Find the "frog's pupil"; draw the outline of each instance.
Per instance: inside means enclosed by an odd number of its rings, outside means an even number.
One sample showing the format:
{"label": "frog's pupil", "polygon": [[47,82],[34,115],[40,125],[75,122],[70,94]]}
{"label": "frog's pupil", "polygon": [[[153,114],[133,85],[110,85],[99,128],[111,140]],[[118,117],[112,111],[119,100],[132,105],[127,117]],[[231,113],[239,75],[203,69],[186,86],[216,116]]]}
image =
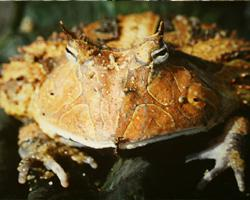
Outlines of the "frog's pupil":
{"label": "frog's pupil", "polygon": [[75,58],[77,57],[72,53],[74,52],[71,52],[66,46],[66,52],[73,56]]}

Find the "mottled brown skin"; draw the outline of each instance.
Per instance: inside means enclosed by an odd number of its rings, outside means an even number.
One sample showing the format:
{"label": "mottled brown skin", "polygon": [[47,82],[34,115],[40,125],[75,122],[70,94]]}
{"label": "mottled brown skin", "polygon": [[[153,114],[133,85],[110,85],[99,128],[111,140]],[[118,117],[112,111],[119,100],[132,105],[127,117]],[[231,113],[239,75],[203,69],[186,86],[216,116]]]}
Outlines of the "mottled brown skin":
{"label": "mottled brown skin", "polygon": [[[202,24],[195,19],[178,16],[165,23],[165,33],[159,16],[150,12],[146,13],[120,16],[114,21],[96,22],[80,28],[75,32],[71,32],[63,27],[65,33],[55,34],[47,41],[40,39],[21,50],[21,56],[4,65],[0,81],[0,104],[6,112],[21,119],[28,118],[33,122],[20,130],[19,139],[19,152],[22,158],[19,168],[19,182],[24,183],[33,160],[39,160],[59,177],[62,186],[68,187],[67,175],[61,167],[53,158],[57,154],[67,151],[71,158],[79,163],[89,163],[94,169],[96,165],[92,158],[82,154],[72,146],[81,145],[96,148],[133,148],[164,139],[206,131],[225,120],[243,104],[249,104],[249,86],[245,81],[250,72],[249,55],[250,43],[240,39],[223,31],[218,30],[214,24]],[[249,125],[247,118],[234,118],[229,124],[221,143],[194,158],[212,158],[216,160],[215,168],[205,175],[202,180],[201,186],[214,178],[217,172],[230,166],[234,169],[239,189],[244,191],[244,165],[241,156],[240,143],[235,141],[238,135],[248,135]]]}
{"label": "mottled brown skin", "polygon": [[[144,84],[136,85],[137,88],[127,94],[121,111],[120,124],[126,127],[121,132],[121,137],[129,141],[131,140],[135,141],[136,140],[146,139],[159,134],[170,134],[177,130],[204,125],[214,112],[214,108],[219,106],[219,97],[209,88],[202,83],[195,74],[188,70],[183,66],[177,66],[169,64],[169,66],[157,70],[157,72],[144,69],[139,69],[131,73],[131,77],[135,77],[135,82],[139,82],[138,79],[146,81],[139,81]],[[214,98],[214,102],[204,101],[210,98]],[[128,80],[128,89],[130,84]],[[181,98],[185,99],[182,101],[179,99]],[[126,105],[128,100],[129,104]]]}
{"label": "mottled brown skin", "polygon": [[[198,66],[193,67],[196,63],[186,60],[177,54],[158,67],[154,65],[149,53],[159,48],[162,35],[156,33],[130,49],[124,50],[101,50],[85,42],[75,40],[71,44],[77,51],[77,61],[66,60],[49,75],[33,98],[32,109],[34,117],[44,131],[51,135],[60,135],[94,148],[100,148],[114,146],[118,139],[133,142],[148,139],[155,136],[171,134],[177,131],[192,128],[211,126],[219,122],[218,109],[225,110],[235,106],[236,99],[233,94],[229,95],[230,90],[209,82],[203,81],[200,77]],[[61,134],[61,130],[68,132]],[[68,79],[64,79],[66,73]],[[213,79],[207,75],[207,79]],[[185,99],[183,103],[180,98]],[[225,115],[231,112],[228,110]],[[88,140],[91,144],[84,141]]]}
{"label": "mottled brown skin", "polygon": [[[106,50],[101,51],[97,48],[88,44],[89,43],[76,40],[70,44],[77,48],[78,54],[77,62],[69,60],[66,60],[61,66],[56,69],[49,75],[33,98],[32,105],[33,115],[35,119],[39,124],[46,123],[45,128],[49,134],[54,134],[52,128],[48,128],[48,124],[62,130],[67,131],[67,135],[76,141],[89,146],[98,148],[109,147],[110,143],[116,141],[116,130],[119,123],[120,108],[123,103],[123,99],[125,95],[124,91],[126,86],[127,78],[129,72],[140,68],[143,62],[143,68],[152,68],[150,52],[158,48],[159,44],[159,37],[158,33],[148,38],[145,42],[137,45],[132,49],[122,51]],[[89,145],[83,140],[87,140],[94,143]],[[98,146],[99,141],[107,144]],[[67,80],[64,79],[65,74],[67,74]],[[146,53],[141,53],[144,49]]]}
{"label": "mottled brown skin", "polygon": [[50,40],[47,41],[42,38],[39,38],[29,46],[25,46],[18,49],[21,55],[11,58],[10,63],[3,64],[0,82],[0,103],[1,107],[5,109],[6,112],[19,118],[32,118],[29,111],[30,107],[30,102],[31,98],[34,93],[35,89],[45,80],[47,75],[60,62],[60,58],[65,51],[66,41],[65,35],[61,34],[55,34],[51,36]]}

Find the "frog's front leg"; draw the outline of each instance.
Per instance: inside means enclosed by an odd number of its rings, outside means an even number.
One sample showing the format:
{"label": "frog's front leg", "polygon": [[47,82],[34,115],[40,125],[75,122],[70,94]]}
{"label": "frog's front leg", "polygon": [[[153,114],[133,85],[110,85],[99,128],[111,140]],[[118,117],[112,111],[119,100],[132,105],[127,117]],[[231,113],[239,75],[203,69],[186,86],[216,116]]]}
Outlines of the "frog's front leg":
{"label": "frog's front leg", "polygon": [[226,127],[225,132],[225,136],[222,141],[218,142],[217,144],[206,150],[197,154],[189,156],[186,161],[187,162],[198,159],[215,159],[215,165],[213,169],[209,171],[205,172],[204,176],[198,185],[198,188],[201,189],[203,188],[212,180],[219,174],[226,169],[230,167],[232,168],[240,191],[243,192],[245,191],[245,184],[244,180],[245,172],[245,163],[243,151],[244,151],[244,144],[246,140],[246,136],[248,135],[250,129],[250,125],[248,119],[241,117],[236,117],[229,121]]}
{"label": "frog's front leg", "polygon": [[19,164],[18,168],[19,174],[19,180],[18,178],[19,183],[24,183],[27,181],[27,177],[30,169],[35,161],[41,161],[47,169],[52,171],[59,178],[60,182],[63,187],[68,187],[68,177],[66,173],[62,167],[58,163],[53,157],[60,156],[65,156],[69,157],[74,161],[80,164],[85,163],[89,164],[92,168],[96,168],[98,166],[93,159],[82,152],[78,149],[61,143],[56,140],[49,137],[45,134],[41,130],[36,123],[32,123],[27,125],[20,129],[19,136],[19,142],[18,140],[19,148],[19,153],[22,159]]}

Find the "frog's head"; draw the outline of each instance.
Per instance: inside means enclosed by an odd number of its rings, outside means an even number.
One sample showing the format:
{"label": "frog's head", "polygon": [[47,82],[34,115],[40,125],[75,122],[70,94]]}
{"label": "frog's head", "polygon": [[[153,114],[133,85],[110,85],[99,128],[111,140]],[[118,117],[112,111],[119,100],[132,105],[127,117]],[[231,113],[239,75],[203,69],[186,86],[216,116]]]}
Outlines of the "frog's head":
{"label": "frog's head", "polygon": [[[138,71],[143,70],[145,76],[150,71],[155,64],[158,65],[165,61],[168,55],[166,48],[162,40],[163,36],[163,23],[160,23],[156,32],[143,38],[138,42],[134,41],[130,48],[123,48],[119,46],[121,38],[116,41],[119,48],[115,48],[115,44],[111,47],[96,44],[90,41],[84,36],[77,36],[68,31],[69,38],[64,57],[61,62],[48,76],[34,96],[32,100],[33,116],[43,131],[53,136],[58,134],[62,136],[91,147],[97,148],[114,147],[116,130],[118,125],[119,113],[125,97],[125,84],[130,81],[128,75],[131,72],[139,75]],[[143,81],[141,76],[136,82],[131,77],[131,84],[135,82],[137,86],[145,90],[142,85],[147,83],[147,77]]]}
{"label": "frog's head", "polygon": [[[119,37],[111,41],[99,43],[91,39],[91,35],[85,35],[84,30],[80,35],[76,35],[76,34],[66,29],[66,28],[61,21],[62,28],[64,32],[68,37],[68,44],[66,48],[66,56],[69,61],[74,62],[81,65],[85,62],[90,60],[94,60],[95,64],[100,64],[97,60],[104,62],[109,57],[110,53],[115,54],[116,60],[120,59],[117,57],[130,57],[129,60],[135,59],[137,63],[148,65],[152,60],[154,64],[159,65],[167,60],[168,56],[167,46],[163,40],[164,28],[164,24],[162,21],[156,20],[153,26],[152,30],[142,30],[146,33],[143,33],[141,38],[137,38],[135,34],[130,37],[127,36],[127,33],[120,33]],[[131,67],[134,69],[137,67]],[[120,60],[125,60],[121,58]]]}
{"label": "frog's head", "polygon": [[79,36],[74,32],[72,32],[65,27],[62,21],[60,21],[60,25],[64,33],[67,35],[68,39],[68,43],[65,50],[66,50],[66,56],[68,60],[77,63],[82,63],[87,60],[90,59],[93,55],[98,49],[96,45],[92,44],[89,42],[87,37],[83,34]]}

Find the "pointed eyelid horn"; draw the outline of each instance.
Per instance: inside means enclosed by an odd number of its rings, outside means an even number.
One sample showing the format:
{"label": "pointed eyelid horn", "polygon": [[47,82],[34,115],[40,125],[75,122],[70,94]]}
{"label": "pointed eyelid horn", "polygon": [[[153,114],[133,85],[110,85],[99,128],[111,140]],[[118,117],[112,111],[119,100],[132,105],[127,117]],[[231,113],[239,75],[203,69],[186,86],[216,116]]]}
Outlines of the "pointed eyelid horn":
{"label": "pointed eyelid horn", "polygon": [[[151,35],[149,35],[143,38],[141,42],[137,44],[135,44],[132,48],[128,48],[130,49],[138,47],[144,44],[149,41],[159,41],[160,44],[163,40],[164,32],[164,22],[161,20],[159,23],[158,27],[155,33]],[[123,50],[127,50],[129,49],[125,49]]]}
{"label": "pointed eyelid horn", "polygon": [[164,22],[161,20],[157,29],[156,34],[160,35],[161,36],[165,35],[164,34]]}
{"label": "pointed eyelid horn", "polygon": [[[64,24],[62,20],[59,21],[60,25],[64,33],[68,36],[74,41],[76,41],[79,45],[79,41],[81,44],[81,41],[88,41],[88,46],[91,47],[95,49],[96,48],[100,49],[101,47],[95,44],[90,41],[86,40],[88,38],[84,35],[81,36],[84,38],[78,38],[75,33],[67,29]],[[132,47],[133,48],[135,48],[142,45],[143,44],[148,41],[157,40],[159,41],[163,39],[164,31],[164,22],[161,20],[159,23],[158,27],[155,33],[154,34],[147,36],[149,37],[144,38],[143,42],[139,43]],[[117,51],[119,52],[124,51],[126,51],[132,48],[125,49],[107,48],[102,49],[105,50],[111,50],[115,52]],[[83,43],[82,45],[84,45]]]}
{"label": "pointed eyelid horn", "polygon": [[164,31],[164,23],[162,20],[160,21],[155,33],[151,35],[150,35],[147,37],[148,39],[152,38],[159,37],[163,39]]}
{"label": "pointed eyelid horn", "polygon": [[67,28],[66,27],[61,19],[59,22],[59,24],[64,33],[72,39],[77,39],[77,36],[74,34],[76,33],[74,33]]}

